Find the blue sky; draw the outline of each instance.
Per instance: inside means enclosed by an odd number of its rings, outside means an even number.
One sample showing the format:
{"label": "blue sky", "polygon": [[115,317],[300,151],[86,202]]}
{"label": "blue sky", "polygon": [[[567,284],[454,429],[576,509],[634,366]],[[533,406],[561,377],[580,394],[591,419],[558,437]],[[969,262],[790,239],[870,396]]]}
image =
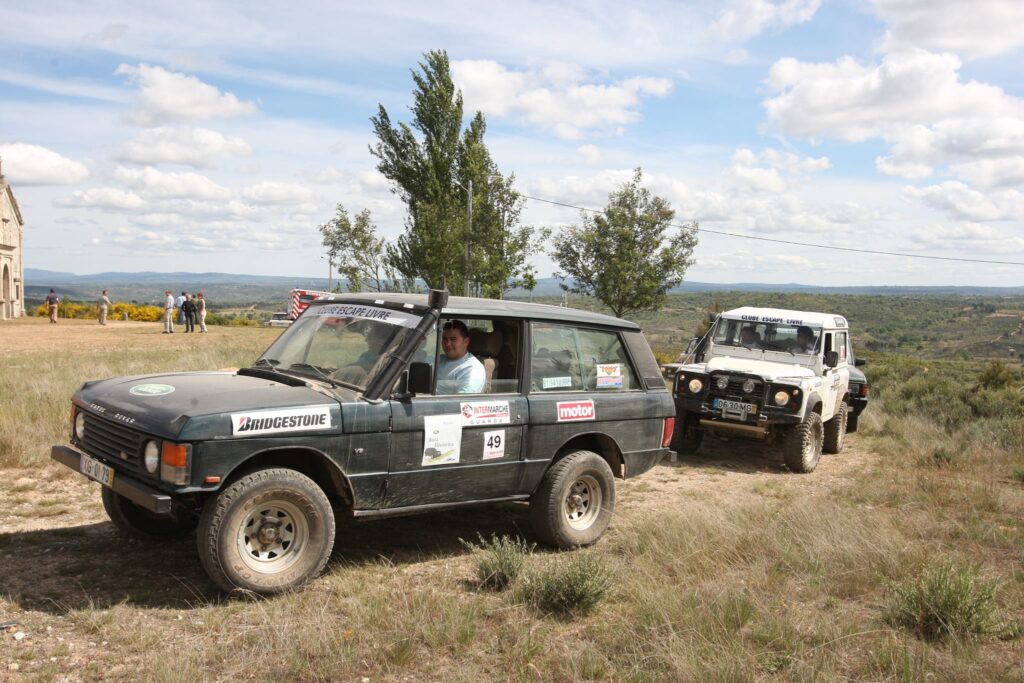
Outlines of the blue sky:
{"label": "blue sky", "polygon": [[[22,3],[6,10],[0,30],[0,156],[25,218],[26,266],[83,273],[111,270],[207,270],[287,275],[324,275],[317,226],[330,218],[338,201],[354,212],[368,207],[385,238],[401,232],[405,210],[375,169],[369,120],[381,102],[395,119],[406,120],[412,83],[408,73],[426,49],[446,48],[468,108],[487,115],[489,146],[502,171],[515,173],[525,194],[601,208],[610,192],[640,165],[649,188],[671,201],[680,220],[697,220],[706,228],[771,238],[941,256],[1024,262],[1024,2],[996,0],[951,3],[945,0],[661,2],[378,3],[303,2],[271,7],[239,3],[83,3],[68,1]],[[1024,267],[863,256],[705,235],[688,280],[888,285],[1022,285]],[[528,202],[524,220],[557,228],[579,220],[573,210]],[[556,269],[546,255],[534,260],[542,277]]]}

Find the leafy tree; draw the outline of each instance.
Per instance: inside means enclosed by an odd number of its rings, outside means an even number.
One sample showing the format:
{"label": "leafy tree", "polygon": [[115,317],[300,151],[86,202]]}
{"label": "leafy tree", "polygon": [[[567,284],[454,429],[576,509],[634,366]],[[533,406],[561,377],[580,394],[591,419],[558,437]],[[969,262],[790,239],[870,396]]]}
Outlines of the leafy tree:
{"label": "leafy tree", "polygon": [[395,279],[395,275],[387,262],[385,241],[377,236],[376,226],[371,220],[370,211],[365,209],[355,215],[355,219],[351,220],[345,207],[339,203],[334,218],[319,227],[331,261],[337,265],[339,274],[347,279],[349,292],[357,292],[368,289],[380,292],[389,290]]}
{"label": "leafy tree", "polygon": [[[415,85],[412,123],[393,123],[383,104],[371,119],[378,142],[369,149],[378,160],[378,169],[392,184],[393,190],[407,206],[406,230],[387,250],[388,262],[410,282],[421,277],[429,287],[447,286],[453,292],[462,292],[468,279],[484,297],[501,297],[509,281],[522,273],[528,256],[537,249],[533,228],[518,224],[524,199],[514,189],[514,175],[502,176],[483,141],[487,125],[481,112],[477,112],[463,131],[463,97],[452,81],[447,52],[429,51],[412,76]],[[468,228],[467,204],[472,206],[472,228]]]}
{"label": "leafy tree", "polygon": [[650,193],[641,185],[642,171],[637,167],[632,178],[610,194],[608,203],[603,213],[581,213],[582,226],[575,225],[561,231],[554,240],[554,259],[566,276],[573,278],[571,285],[563,284],[562,288],[575,293],[595,296],[620,318],[633,311],[656,310],[664,303],[668,290],[681,282],[688,267],[693,263],[691,256],[697,242],[696,223],[682,229],[674,236],[666,236],[675,214],[667,201]]}

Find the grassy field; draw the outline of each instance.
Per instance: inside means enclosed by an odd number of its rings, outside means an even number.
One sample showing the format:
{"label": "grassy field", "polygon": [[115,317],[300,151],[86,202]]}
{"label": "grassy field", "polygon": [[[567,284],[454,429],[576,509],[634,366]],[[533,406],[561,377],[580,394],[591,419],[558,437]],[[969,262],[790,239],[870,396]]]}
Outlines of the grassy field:
{"label": "grassy field", "polygon": [[[41,323],[24,344],[12,344],[15,328],[0,325],[4,349],[0,393],[0,494],[7,504],[0,514],[0,621],[17,621],[0,646],[0,680],[216,681],[601,680],[618,681],[873,680],[1024,681],[1024,405],[1019,374],[977,360],[934,360],[875,354],[866,368],[875,395],[845,453],[826,458],[812,475],[787,475],[777,460],[735,442],[708,446],[709,451],[620,484],[620,511],[607,537],[592,549],[564,554],[534,548],[524,506],[509,505],[348,526],[342,529],[326,575],[300,592],[271,599],[231,599],[218,595],[197,564],[192,538],[158,545],[122,541],[101,513],[96,487],[47,463],[48,446],[64,440],[69,395],[86,378],[181,369],[214,369],[250,361],[275,335],[267,330],[224,328],[205,336],[161,336],[148,327],[65,328],[75,343]],[[482,550],[478,535],[521,538],[518,550]],[[507,582],[480,582],[496,565],[511,574]]]}

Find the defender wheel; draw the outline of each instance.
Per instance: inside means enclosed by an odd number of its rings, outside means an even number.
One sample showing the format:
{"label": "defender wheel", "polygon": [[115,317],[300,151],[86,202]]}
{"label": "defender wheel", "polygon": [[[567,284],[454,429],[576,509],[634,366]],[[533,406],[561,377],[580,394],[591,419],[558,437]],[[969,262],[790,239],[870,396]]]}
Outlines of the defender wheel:
{"label": "defender wheel", "polygon": [[834,415],[833,418],[824,424],[824,439],[823,448],[824,452],[832,454],[837,454],[841,452],[844,444],[846,431],[847,431],[848,405],[844,401]]}
{"label": "defender wheel", "polygon": [[792,427],[786,436],[784,444],[784,457],[787,468],[796,473],[810,473],[816,468],[822,452],[824,433],[821,417],[818,413],[810,412],[802,423]]}
{"label": "defender wheel", "polygon": [[536,533],[545,544],[562,549],[591,545],[601,537],[609,525],[615,506],[615,484],[613,474],[606,461],[592,451],[576,451],[558,461],[548,469],[539,487],[530,499],[531,522]]}
{"label": "defender wheel", "polygon": [[689,455],[697,453],[702,443],[704,434],[704,430],[690,427],[686,425],[686,419],[677,419],[670,448],[680,454]]}
{"label": "defender wheel", "polygon": [[140,540],[158,540],[184,536],[192,532],[196,528],[197,520],[193,517],[181,516],[174,514],[158,515],[136,504],[103,485],[101,493],[101,497],[104,508],[114,525],[122,532],[132,538]]}
{"label": "defender wheel", "polygon": [[266,595],[282,592],[302,585],[314,578],[322,571],[330,556],[335,536],[334,513],[324,492],[312,479],[292,469],[271,468],[256,471],[243,477],[207,501],[200,519],[197,541],[200,561],[212,580],[225,591],[240,589]]}

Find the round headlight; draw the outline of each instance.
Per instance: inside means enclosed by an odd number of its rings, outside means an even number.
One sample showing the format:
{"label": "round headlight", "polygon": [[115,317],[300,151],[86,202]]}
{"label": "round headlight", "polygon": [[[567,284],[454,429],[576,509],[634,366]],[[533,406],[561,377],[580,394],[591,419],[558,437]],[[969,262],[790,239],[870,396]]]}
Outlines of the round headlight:
{"label": "round headlight", "polygon": [[691,393],[699,393],[703,388],[703,384],[700,379],[695,378],[690,380],[688,384],[688,388]]}
{"label": "round headlight", "polygon": [[789,400],[790,396],[788,392],[784,391],[777,391],[774,396],[774,401],[777,406],[784,406]]}
{"label": "round headlight", "polygon": [[144,454],[144,462],[146,470],[150,473],[155,473],[159,465],[160,457],[160,450],[156,441],[148,441],[146,444]]}
{"label": "round headlight", "polygon": [[748,379],[744,381],[742,386],[744,393],[750,393],[755,389],[755,383],[753,379]]}
{"label": "round headlight", "polygon": [[727,377],[721,376],[716,379],[716,385],[719,390],[725,390],[728,386],[729,381]]}
{"label": "round headlight", "polygon": [[78,412],[75,418],[74,426],[75,434],[78,439],[84,439],[85,431],[85,420],[84,413]]}

